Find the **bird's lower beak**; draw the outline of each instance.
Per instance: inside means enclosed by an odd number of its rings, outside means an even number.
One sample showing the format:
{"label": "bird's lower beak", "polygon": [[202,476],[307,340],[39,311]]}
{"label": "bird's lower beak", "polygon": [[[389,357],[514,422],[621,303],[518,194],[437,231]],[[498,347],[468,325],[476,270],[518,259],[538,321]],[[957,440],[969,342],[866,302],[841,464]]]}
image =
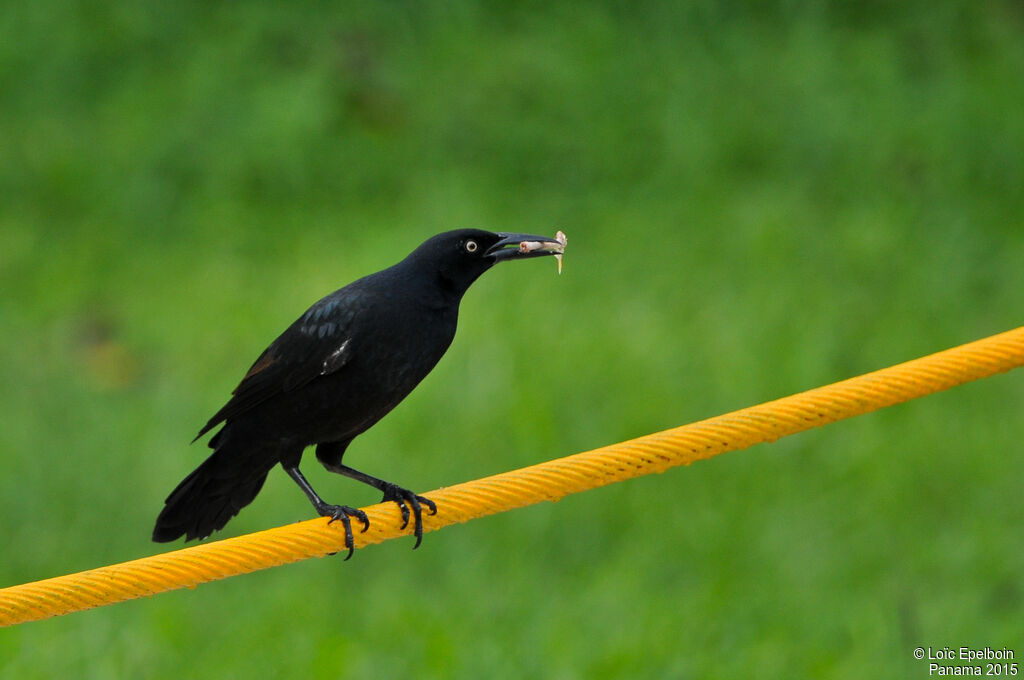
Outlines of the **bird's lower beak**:
{"label": "bird's lower beak", "polygon": [[560,255],[564,252],[565,246],[564,236],[560,239],[530,234],[512,233],[499,233],[500,240],[489,248],[485,254],[497,261],[513,259],[521,259],[551,255]]}

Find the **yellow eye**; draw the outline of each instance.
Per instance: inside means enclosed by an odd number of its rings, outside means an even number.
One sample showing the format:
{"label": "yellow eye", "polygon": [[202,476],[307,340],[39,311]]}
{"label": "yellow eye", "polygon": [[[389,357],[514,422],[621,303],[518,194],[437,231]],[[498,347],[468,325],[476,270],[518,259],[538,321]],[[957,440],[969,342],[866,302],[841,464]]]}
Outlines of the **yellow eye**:
{"label": "yellow eye", "polygon": [[474,253],[478,250],[479,246],[477,242],[473,240],[469,240],[465,243],[464,247],[467,253]]}

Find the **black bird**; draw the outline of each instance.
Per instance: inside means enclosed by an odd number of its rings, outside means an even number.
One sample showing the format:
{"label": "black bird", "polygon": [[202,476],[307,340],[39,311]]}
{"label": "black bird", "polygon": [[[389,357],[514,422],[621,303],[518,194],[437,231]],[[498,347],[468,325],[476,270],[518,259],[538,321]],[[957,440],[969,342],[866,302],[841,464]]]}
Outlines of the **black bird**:
{"label": "black bird", "polygon": [[342,464],[343,455],[351,441],[386,415],[431,371],[453,341],[461,297],[479,276],[500,261],[561,253],[565,243],[547,237],[467,229],[432,236],[398,264],[355,281],[316,302],[259,356],[223,407],[202,427],[196,439],[224,422],[208,444],[215,451],[171,492],[154,526],[153,541],[205,538],[222,527],[257,495],[273,465],[279,463],[310,499],[318,514],[342,521],[351,558],[353,542],[350,517],[361,521],[364,532],[369,524],[366,514],[351,506],[327,504],[313,489],[298,468],[305,447],[316,444],[316,457],[327,469],[375,487],[383,493],[383,501],[396,501],[407,527],[411,506],[417,547],[422,539],[421,506],[436,514],[435,503],[408,490]]}

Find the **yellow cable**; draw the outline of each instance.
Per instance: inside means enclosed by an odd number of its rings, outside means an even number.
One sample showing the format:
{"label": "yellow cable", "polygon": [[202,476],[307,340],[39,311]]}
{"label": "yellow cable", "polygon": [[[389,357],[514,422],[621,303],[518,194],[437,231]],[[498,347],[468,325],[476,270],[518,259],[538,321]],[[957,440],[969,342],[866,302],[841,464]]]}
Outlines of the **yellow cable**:
{"label": "yellow cable", "polygon": [[[426,493],[438,506],[437,516],[424,516],[424,532],[563,496],[700,460],[899,403],[1024,365],[1024,326],[1014,330],[871,373],[695,423],[559,459]],[[198,584],[344,550],[344,535],[338,522],[329,526],[323,517],[251,534],[199,545],[115,565],[0,589],[0,627],[36,620]],[[394,502],[363,508],[371,522],[368,532],[354,534],[357,549],[412,532],[400,530],[401,518]]]}

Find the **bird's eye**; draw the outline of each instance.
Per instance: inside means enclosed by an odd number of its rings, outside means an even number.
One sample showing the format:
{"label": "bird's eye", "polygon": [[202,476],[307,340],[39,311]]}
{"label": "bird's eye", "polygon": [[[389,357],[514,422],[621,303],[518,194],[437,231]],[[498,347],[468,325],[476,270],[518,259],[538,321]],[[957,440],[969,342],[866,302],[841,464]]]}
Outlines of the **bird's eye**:
{"label": "bird's eye", "polygon": [[463,245],[467,253],[474,253],[478,250],[479,246],[477,242],[473,240],[469,240]]}

